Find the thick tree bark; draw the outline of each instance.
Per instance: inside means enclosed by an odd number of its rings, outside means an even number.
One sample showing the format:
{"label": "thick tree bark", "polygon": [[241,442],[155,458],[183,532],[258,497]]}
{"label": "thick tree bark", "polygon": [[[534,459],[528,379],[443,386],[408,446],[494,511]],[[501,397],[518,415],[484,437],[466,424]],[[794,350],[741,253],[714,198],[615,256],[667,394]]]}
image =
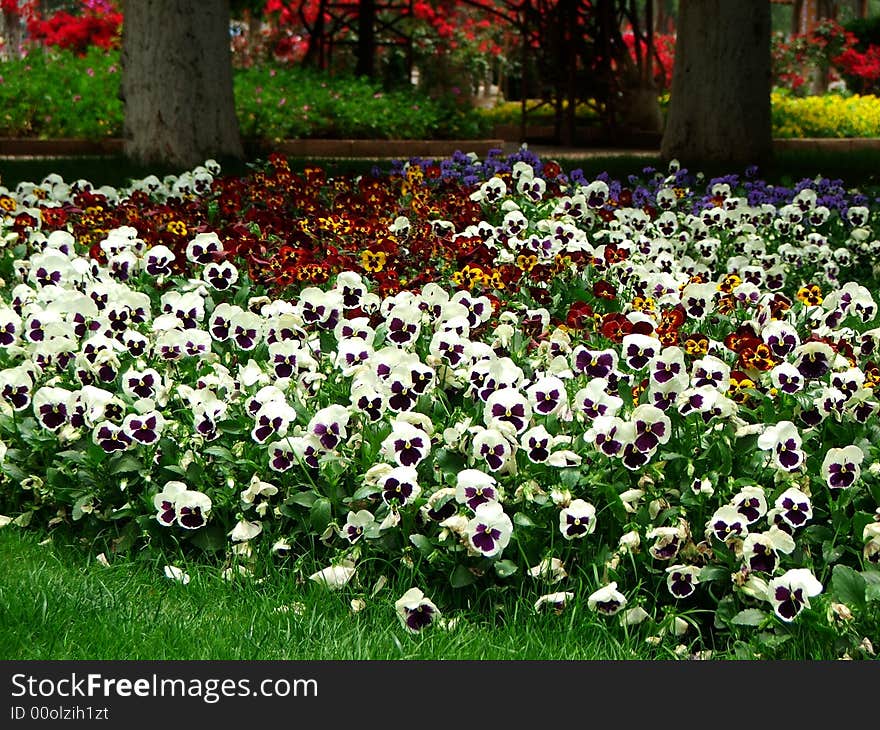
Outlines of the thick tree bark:
{"label": "thick tree bark", "polygon": [[244,158],[234,105],[229,28],[229,0],[123,0],[122,94],[125,103],[124,150],[127,157],[144,164],[159,164],[191,168],[210,158]]}
{"label": "thick tree bark", "polygon": [[772,154],[771,106],[770,5],[768,0],[680,0],[675,59],[669,111],[661,147],[661,156],[667,160],[676,158],[689,164],[718,162],[740,164],[766,162]]}

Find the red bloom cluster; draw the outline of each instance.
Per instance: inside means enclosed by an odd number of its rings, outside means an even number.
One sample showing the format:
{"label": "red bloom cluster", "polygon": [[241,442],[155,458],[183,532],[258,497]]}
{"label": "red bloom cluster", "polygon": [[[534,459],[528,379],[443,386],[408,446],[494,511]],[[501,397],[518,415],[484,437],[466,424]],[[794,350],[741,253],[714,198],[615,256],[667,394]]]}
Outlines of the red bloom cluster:
{"label": "red bloom cluster", "polygon": [[76,15],[62,10],[45,17],[40,14],[39,9],[35,7],[29,8],[27,23],[28,33],[33,40],[45,46],[55,46],[66,49],[70,49],[79,54],[84,54],[91,45],[106,49],[118,47],[123,16],[111,2],[95,2],[88,0],[83,0],[80,10]]}

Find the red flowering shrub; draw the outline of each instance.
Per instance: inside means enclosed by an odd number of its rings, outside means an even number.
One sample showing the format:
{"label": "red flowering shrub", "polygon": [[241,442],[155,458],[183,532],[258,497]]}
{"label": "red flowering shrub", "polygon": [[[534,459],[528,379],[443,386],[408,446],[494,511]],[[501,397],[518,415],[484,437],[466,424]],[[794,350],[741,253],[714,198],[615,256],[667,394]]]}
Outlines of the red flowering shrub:
{"label": "red flowering shrub", "polygon": [[80,11],[76,15],[63,10],[58,11],[44,18],[35,5],[27,8],[27,24],[28,32],[32,40],[44,46],[54,46],[72,50],[79,54],[84,54],[91,45],[106,49],[118,47],[123,16],[111,0],[82,0]]}
{"label": "red flowering shrub", "polygon": [[[675,36],[671,34],[655,34],[654,38],[653,77],[658,91],[670,91],[675,50]],[[623,33],[622,37],[628,49],[633,62],[637,63],[636,44],[634,33],[630,30]],[[646,58],[647,46],[644,40],[641,44],[641,57]]]}

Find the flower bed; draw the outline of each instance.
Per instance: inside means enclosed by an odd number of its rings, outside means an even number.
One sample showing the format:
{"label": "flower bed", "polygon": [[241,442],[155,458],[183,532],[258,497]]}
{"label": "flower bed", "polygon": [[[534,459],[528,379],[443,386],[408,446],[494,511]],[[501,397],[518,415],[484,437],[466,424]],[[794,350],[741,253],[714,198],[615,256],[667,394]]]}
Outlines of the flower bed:
{"label": "flower bed", "polygon": [[420,579],[396,604],[403,624],[415,633],[465,604],[476,591],[507,590],[544,611],[575,601],[626,626],[673,634],[695,625],[706,642],[743,637],[770,649],[802,627],[856,648],[880,594],[880,486],[876,432],[877,344],[875,201],[828,179],[805,180],[788,190],[746,175],[704,181],[684,170],[648,171],[625,182],[585,178],[522,150],[511,157],[458,154],[447,160],[411,160],[370,176],[328,178],[318,166],[295,175],[278,154],[245,178],[223,177],[212,162],[181,176],[143,179],[122,190],[53,178],[0,193],[4,291],[0,311],[1,513],[19,526],[67,526],[114,539],[115,549],[210,554],[235,577],[258,577],[272,563],[368,600],[375,581],[402,564]]}

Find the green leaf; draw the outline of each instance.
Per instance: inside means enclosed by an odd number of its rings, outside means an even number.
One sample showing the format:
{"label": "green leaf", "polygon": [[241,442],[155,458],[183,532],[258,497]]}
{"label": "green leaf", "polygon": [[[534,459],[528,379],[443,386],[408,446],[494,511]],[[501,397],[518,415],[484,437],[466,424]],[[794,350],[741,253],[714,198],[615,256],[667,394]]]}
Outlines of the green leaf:
{"label": "green leaf", "polygon": [[223,529],[218,525],[210,525],[194,532],[189,542],[205,552],[210,553],[215,553],[224,550],[227,544],[227,538]]}
{"label": "green leaf", "polygon": [[85,505],[90,504],[93,498],[92,493],[78,498],[73,505],[72,512],[72,518],[75,522],[79,520],[84,516],[83,508]]}
{"label": "green leaf", "polygon": [[743,626],[760,626],[767,620],[769,616],[766,612],[754,608],[742,610],[731,618],[731,624]]}
{"label": "green leaf", "polygon": [[576,467],[567,467],[559,470],[559,478],[561,483],[566,487],[570,489],[574,488],[580,483],[582,476],[580,469]]}
{"label": "green leaf", "polygon": [[2,465],[2,471],[10,477],[14,481],[20,483],[29,476],[28,474],[20,468],[14,464],[7,462]]}
{"label": "green leaf", "polygon": [[434,551],[434,546],[428,537],[417,533],[410,535],[410,541],[422,554],[427,555]]}
{"label": "green leaf", "polygon": [[473,584],[475,579],[474,576],[468,568],[464,565],[458,565],[454,570],[450,578],[450,583],[453,588],[461,588]]}
{"label": "green leaf", "polygon": [[792,638],[792,634],[788,633],[784,634],[779,634],[765,631],[758,634],[757,639],[759,643],[769,648],[776,648]]}
{"label": "green leaf", "polygon": [[332,510],[331,504],[328,499],[322,497],[315,500],[310,509],[310,522],[313,529],[319,533],[323,532],[330,523]]}
{"label": "green leaf", "polygon": [[497,575],[501,578],[506,578],[516,573],[519,567],[511,560],[502,560],[494,563],[494,568]]}
{"label": "green leaf", "polygon": [[730,570],[720,567],[707,565],[702,568],[699,575],[699,580],[702,582],[709,582],[717,580],[730,580]]}
{"label": "green leaf", "polygon": [[839,545],[834,545],[829,542],[825,542],[822,546],[822,551],[823,561],[827,564],[832,564],[837,562],[843,555],[845,551],[843,547]]}
{"label": "green leaf", "polygon": [[108,462],[108,472],[113,475],[121,473],[139,471],[144,468],[142,462],[134,456],[130,454],[121,454],[111,458]]}
{"label": "green leaf", "polygon": [[439,449],[435,462],[443,475],[448,476],[455,476],[466,467],[466,463],[465,458],[462,454],[445,449]]}
{"label": "green leaf", "polygon": [[864,610],[866,606],[866,595],[867,583],[864,576],[848,566],[839,564],[834,566],[832,574],[832,596],[838,601],[854,609]]}
{"label": "green leaf", "polygon": [[232,452],[227,448],[218,445],[214,445],[202,450],[202,453],[216,457],[224,461],[237,462],[238,460]]}
{"label": "green leaf", "polygon": [[861,573],[866,582],[866,601],[880,601],[880,571],[872,570],[868,570]]}
{"label": "green leaf", "polygon": [[288,499],[288,503],[296,504],[307,508],[311,508],[319,497],[312,491],[302,491],[304,492],[299,492],[293,495]]}

